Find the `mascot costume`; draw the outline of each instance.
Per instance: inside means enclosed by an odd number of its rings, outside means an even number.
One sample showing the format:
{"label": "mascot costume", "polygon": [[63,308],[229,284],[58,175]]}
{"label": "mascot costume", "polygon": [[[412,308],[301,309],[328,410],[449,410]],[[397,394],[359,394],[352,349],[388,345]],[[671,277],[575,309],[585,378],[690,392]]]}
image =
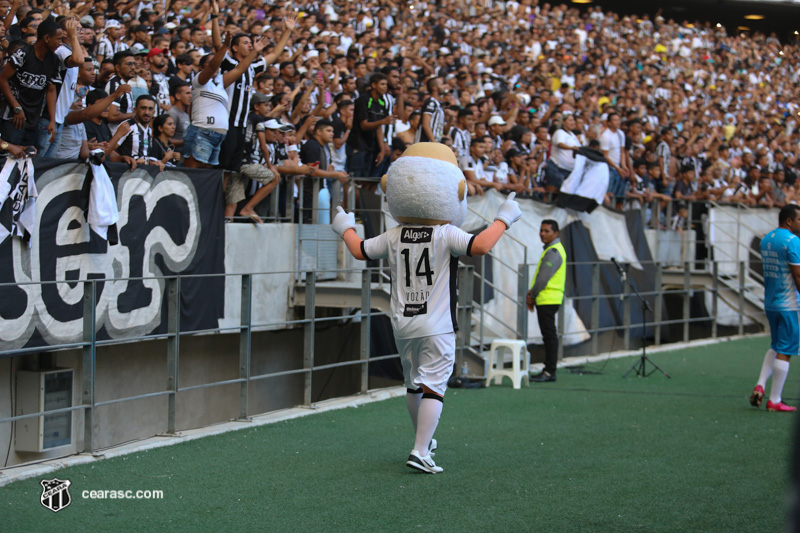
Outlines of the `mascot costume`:
{"label": "mascot costume", "polygon": [[446,386],[455,364],[456,301],[456,275],[459,255],[478,256],[488,253],[509,226],[521,217],[521,210],[512,193],[499,209],[494,222],[477,236],[457,228],[463,221],[467,210],[467,184],[451,149],[440,143],[418,143],[409,147],[391,167],[382,182],[390,213],[400,225],[374,238],[363,240],[355,233],[355,216],[340,208],[331,225],[344,240],[348,249],[357,260],[388,259],[392,277],[391,298],[391,321],[402,364],[407,392],[407,405],[416,434],[415,443],[406,463],[409,467],[428,473],[443,472],[432,460],[433,451],[439,446],[433,437],[441,414]]}

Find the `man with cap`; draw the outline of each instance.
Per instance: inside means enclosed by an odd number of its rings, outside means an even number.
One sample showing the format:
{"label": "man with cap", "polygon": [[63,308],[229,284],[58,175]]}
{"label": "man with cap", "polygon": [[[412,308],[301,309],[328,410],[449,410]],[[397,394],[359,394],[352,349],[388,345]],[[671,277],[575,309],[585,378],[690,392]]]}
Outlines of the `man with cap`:
{"label": "man with cap", "polygon": [[166,71],[168,66],[167,50],[160,48],[151,48],[146,57],[152,76],[149,92],[157,100],[157,116],[171,109],[170,90],[169,81],[166,75]]}
{"label": "man with cap", "polygon": [[133,31],[134,41],[130,48],[136,55],[144,51],[149,51],[150,47],[150,28],[143,24],[139,24],[133,27]]}
{"label": "man with cap", "polygon": [[80,24],[85,28],[94,28],[94,20],[91,15],[86,15],[80,18]]}
{"label": "man with cap", "polygon": [[118,53],[129,49],[128,45],[123,40],[124,32],[119,21],[114,19],[109,19],[105,25],[105,34],[99,41],[97,52],[97,59],[101,64],[105,58],[112,58]]}
{"label": "man with cap", "polygon": [[313,49],[307,52],[304,57],[303,62],[305,66],[309,72],[320,69],[319,60],[319,50]]}
{"label": "man with cap", "polygon": [[[259,131],[264,131],[266,127],[265,123],[269,121],[271,117],[268,116],[270,109],[270,96],[257,92],[251,96],[251,110],[248,117],[248,121],[245,133],[245,138],[247,145],[247,162],[259,164],[268,164],[271,157],[270,151],[266,143],[262,144],[258,134]],[[271,125],[280,129],[281,123],[275,119]],[[273,139],[268,142],[275,142]]]}
{"label": "man with cap", "polygon": [[448,75],[451,71],[451,67],[450,62],[452,62],[451,51],[446,47],[443,46],[436,52],[437,56],[437,65],[435,68],[435,75],[439,77],[444,77]]}
{"label": "man with cap", "polygon": [[492,139],[493,148],[501,148],[503,141],[503,134],[506,130],[507,123],[502,117],[495,115],[488,120],[487,125],[488,134]]}
{"label": "man with cap", "polygon": [[691,201],[695,199],[696,184],[693,181],[693,176],[695,171],[693,165],[685,164],[681,166],[673,192],[673,196],[676,200]]}

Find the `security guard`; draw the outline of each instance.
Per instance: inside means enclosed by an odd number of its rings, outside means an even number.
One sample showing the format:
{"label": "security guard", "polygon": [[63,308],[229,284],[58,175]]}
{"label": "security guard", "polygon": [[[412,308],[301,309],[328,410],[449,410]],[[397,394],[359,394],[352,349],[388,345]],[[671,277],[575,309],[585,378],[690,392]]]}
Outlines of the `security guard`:
{"label": "security guard", "polygon": [[529,311],[538,310],[537,315],[545,349],[545,363],[544,370],[539,374],[530,378],[532,382],[555,382],[558,354],[558,340],[555,320],[559,307],[563,303],[566,277],[566,266],[567,260],[565,250],[559,239],[559,226],[555,220],[547,219],[542,221],[539,234],[541,240],[544,245],[544,251],[540,259],[529,291],[526,297],[526,304]]}

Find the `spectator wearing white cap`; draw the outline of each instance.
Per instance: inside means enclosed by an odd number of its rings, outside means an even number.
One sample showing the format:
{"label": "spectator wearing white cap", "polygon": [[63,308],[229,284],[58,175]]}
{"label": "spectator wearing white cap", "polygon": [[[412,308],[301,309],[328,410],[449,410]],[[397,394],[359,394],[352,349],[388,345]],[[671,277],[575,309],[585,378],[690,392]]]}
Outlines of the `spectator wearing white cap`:
{"label": "spectator wearing white cap", "polygon": [[113,58],[116,53],[123,51],[128,50],[129,46],[123,41],[124,32],[119,21],[114,19],[108,19],[105,25],[105,35],[100,39],[97,50],[97,59],[101,64],[105,58]]}
{"label": "spectator wearing white cap", "polygon": [[503,143],[503,133],[508,129],[506,121],[502,117],[495,115],[490,118],[487,123],[487,131],[492,140],[493,148],[501,148]]}
{"label": "spectator wearing white cap", "polygon": [[441,77],[446,77],[451,72],[453,60],[450,49],[443,46],[438,49],[436,53],[437,61],[437,65],[434,70],[436,76]]}

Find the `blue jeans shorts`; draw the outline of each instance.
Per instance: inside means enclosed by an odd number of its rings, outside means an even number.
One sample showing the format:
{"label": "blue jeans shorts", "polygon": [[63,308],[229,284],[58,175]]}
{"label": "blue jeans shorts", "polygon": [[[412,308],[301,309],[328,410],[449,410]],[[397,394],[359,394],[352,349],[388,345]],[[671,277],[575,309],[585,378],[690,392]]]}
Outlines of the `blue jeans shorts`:
{"label": "blue jeans shorts", "polygon": [[212,130],[203,128],[199,128],[193,125],[189,125],[184,134],[184,140],[183,155],[185,159],[191,156],[197,161],[214,166],[219,165],[219,160],[220,148],[226,135]]}

